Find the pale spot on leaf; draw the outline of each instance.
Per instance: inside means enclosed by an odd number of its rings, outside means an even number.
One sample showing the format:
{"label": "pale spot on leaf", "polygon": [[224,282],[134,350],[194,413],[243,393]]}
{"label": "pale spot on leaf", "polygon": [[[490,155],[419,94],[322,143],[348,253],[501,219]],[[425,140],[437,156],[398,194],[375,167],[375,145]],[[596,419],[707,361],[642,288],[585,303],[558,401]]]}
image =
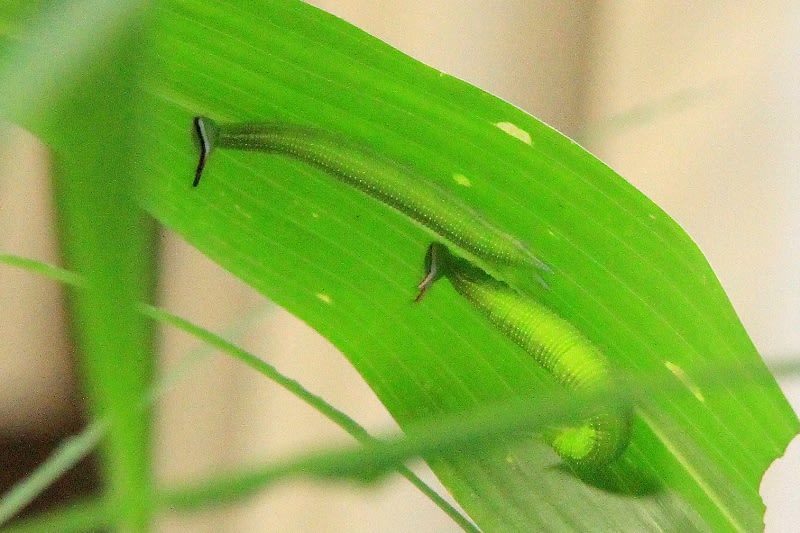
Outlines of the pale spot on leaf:
{"label": "pale spot on leaf", "polygon": [[666,368],[676,376],[690,391],[699,402],[706,402],[703,394],[699,387],[689,378],[681,367],[667,360],[665,363]]}
{"label": "pale spot on leaf", "polygon": [[318,293],[317,292],[316,297],[323,302],[330,305],[332,302],[332,300],[330,296],[326,294],[322,293]]}
{"label": "pale spot on leaf", "polygon": [[532,139],[530,133],[520,128],[514,124],[509,122],[499,122],[494,125],[506,133],[514,137],[528,145],[532,145]]}
{"label": "pale spot on leaf", "polygon": [[458,173],[454,173],[453,176],[453,180],[459,185],[466,187],[471,187],[471,181],[465,175]]}
{"label": "pale spot on leaf", "polygon": [[241,206],[239,204],[235,204],[234,209],[243,217],[251,220],[253,217],[251,213],[247,211]]}

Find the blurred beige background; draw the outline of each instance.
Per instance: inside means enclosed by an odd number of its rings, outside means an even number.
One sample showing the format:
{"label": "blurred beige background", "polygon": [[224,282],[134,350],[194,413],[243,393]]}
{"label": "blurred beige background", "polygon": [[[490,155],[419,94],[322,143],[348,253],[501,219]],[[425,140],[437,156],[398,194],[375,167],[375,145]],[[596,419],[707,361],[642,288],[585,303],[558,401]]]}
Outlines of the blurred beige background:
{"label": "blurred beige background", "polygon": [[[800,356],[800,226],[798,169],[800,165],[800,9],[796,2],[686,2],[482,0],[314,0],[314,4],[356,24],[424,62],[484,88],[539,117],[584,144],[662,206],[692,235],[710,260],[754,341],[769,361]],[[157,473],[162,480],[182,480],[231,465],[280,456],[346,436],[294,398],[225,357],[212,355],[195,364],[170,390],[158,408]],[[217,331],[255,322],[242,344],[378,432],[393,427],[387,414],[345,360],[326,342],[289,315],[272,306],[173,236],[167,236],[164,249],[163,303],[173,311]],[[62,326],[51,319],[61,315],[59,287],[4,267],[0,279],[0,371],[5,378],[0,393],[1,434],[47,440],[74,424],[75,405],[68,339]],[[393,478],[375,488],[361,489],[341,485],[285,484],[236,508],[188,517],[172,516],[160,522],[161,532],[337,531],[348,532],[454,531],[457,527],[402,478]],[[24,137],[0,159],[0,250],[52,261],[56,258],[46,177],[40,149]],[[768,502],[768,531],[793,531],[800,525],[800,503],[797,495],[800,449],[792,457],[771,469],[761,490]],[[191,339],[169,331],[163,339],[165,369],[199,346]],[[795,409],[800,408],[800,378],[780,380]]]}

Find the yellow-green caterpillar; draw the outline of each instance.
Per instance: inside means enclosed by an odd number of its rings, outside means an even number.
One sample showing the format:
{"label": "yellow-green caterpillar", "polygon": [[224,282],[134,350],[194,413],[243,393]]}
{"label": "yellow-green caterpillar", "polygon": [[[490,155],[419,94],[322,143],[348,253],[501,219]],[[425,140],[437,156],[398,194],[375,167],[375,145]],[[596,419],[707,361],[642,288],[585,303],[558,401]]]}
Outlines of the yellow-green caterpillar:
{"label": "yellow-green caterpillar", "polygon": [[[531,298],[520,294],[504,283],[493,278],[477,267],[462,259],[451,254],[445,246],[434,242],[429,248],[426,258],[426,276],[419,285],[418,302],[429,288],[441,276],[446,276],[456,290],[479,309],[491,323],[528,353],[565,388],[590,394],[612,393],[613,381],[610,365],[605,356],[571,324]],[[613,407],[605,407],[592,414],[582,425],[553,428],[544,435],[556,452],[568,463],[581,468],[597,468],[608,464],[618,457],[628,444],[632,415],[630,407],[623,401]]]}
{"label": "yellow-green caterpillar", "polygon": [[200,155],[192,186],[198,186],[209,154],[216,147],[267,152],[291,157],[317,168],[407,215],[438,238],[443,239],[469,257],[482,260],[491,265],[531,267],[542,270],[548,270],[522,243],[483,219],[477,212],[431,181],[419,177],[405,167],[329,132],[304,126],[282,123],[258,123],[218,124],[206,117],[194,117],[194,128],[200,143]]}

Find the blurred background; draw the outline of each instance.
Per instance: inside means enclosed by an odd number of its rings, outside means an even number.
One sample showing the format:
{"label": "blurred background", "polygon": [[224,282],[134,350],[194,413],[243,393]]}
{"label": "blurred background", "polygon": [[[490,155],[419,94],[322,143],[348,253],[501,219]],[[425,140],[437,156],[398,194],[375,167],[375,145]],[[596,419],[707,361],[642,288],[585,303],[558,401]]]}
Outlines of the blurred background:
{"label": "blurred background", "polygon": [[[425,63],[477,85],[527,111],[579,141],[670,213],[696,241],[711,263],[756,345],[770,364],[800,359],[800,185],[797,174],[800,167],[800,5],[795,1],[741,2],[474,0],[316,0],[311,3],[349,21]],[[162,335],[162,369],[171,368],[189,352],[197,356],[160,402],[157,414],[157,472],[162,481],[187,480],[224,467],[276,457],[328,443],[348,441],[341,431],[299,401],[228,358],[208,353],[192,339],[169,330]],[[3,268],[0,280],[0,376],[0,480],[4,487],[32,470],[62,438],[82,428],[80,392],[76,389],[72,349],[65,326],[61,288],[17,269]],[[165,235],[160,302],[173,311],[212,330],[231,333],[243,345],[379,433],[394,428],[389,416],[341,355],[305,325],[269,303],[174,236]],[[373,488],[289,482],[239,506],[189,517],[167,517],[158,523],[163,532],[335,531],[354,532],[456,531],[455,525],[402,478],[394,477]],[[0,250],[57,263],[46,150],[21,131],[0,160]],[[800,525],[800,441],[769,470],[760,490],[767,502],[767,531],[795,531]],[[92,489],[97,468],[89,459],[50,491],[51,499]],[[800,407],[800,376],[782,376],[779,383],[797,411]],[[424,478],[435,483],[433,476],[417,465]]]}

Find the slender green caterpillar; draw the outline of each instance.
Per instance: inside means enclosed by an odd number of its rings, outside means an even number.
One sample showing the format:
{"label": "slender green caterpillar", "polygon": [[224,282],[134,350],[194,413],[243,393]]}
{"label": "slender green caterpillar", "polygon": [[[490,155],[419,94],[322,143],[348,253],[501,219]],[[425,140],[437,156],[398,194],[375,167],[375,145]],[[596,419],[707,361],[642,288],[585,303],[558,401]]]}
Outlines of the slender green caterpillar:
{"label": "slender green caterpillar", "polygon": [[[610,365],[605,356],[571,324],[534,300],[515,291],[506,284],[491,277],[482,270],[466,261],[451,254],[445,246],[433,242],[429,247],[426,259],[426,276],[419,285],[418,302],[435,281],[444,275],[458,292],[477,307],[491,323],[523,349],[564,387],[570,390],[601,394],[612,389],[613,382]],[[603,466],[617,458],[628,444],[632,414],[629,406],[621,404],[592,413],[582,425],[549,429],[544,435],[556,452],[568,463],[578,467],[591,469]]]}
{"label": "slender green caterpillar", "polygon": [[430,181],[418,177],[405,167],[325,131],[286,123],[249,123],[221,125],[206,117],[194,117],[194,128],[200,143],[200,155],[192,186],[198,185],[210,153],[216,147],[266,152],[288,156],[320,169],[335,178],[381,201],[411,218],[434,235],[445,240],[467,255],[494,265],[529,266],[543,270],[548,270],[523,244],[484,220],[476,211]]}

